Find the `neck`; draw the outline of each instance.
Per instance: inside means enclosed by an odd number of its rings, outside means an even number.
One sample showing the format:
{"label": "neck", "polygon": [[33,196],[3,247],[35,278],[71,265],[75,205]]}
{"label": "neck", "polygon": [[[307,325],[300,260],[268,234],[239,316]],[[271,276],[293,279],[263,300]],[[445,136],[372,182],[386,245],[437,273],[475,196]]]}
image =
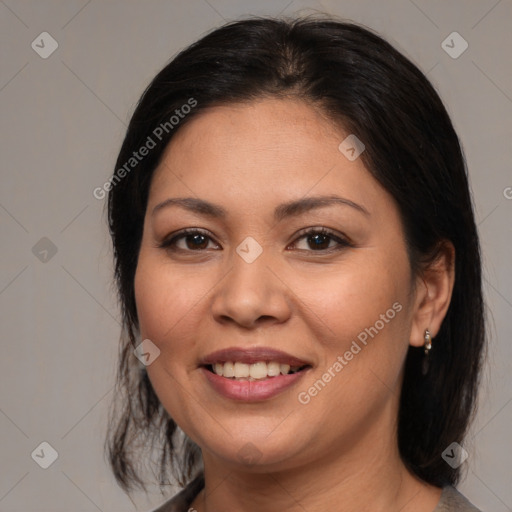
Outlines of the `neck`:
{"label": "neck", "polygon": [[258,511],[276,512],[284,510],[291,512],[317,512],[328,510],[343,512],[358,510],[376,512],[394,510],[405,512],[432,512],[439,500],[441,490],[424,483],[408,472],[400,458],[394,433],[384,438],[381,431],[371,433],[358,441],[348,450],[344,450],[342,457],[336,450],[332,450],[307,465],[285,469],[254,472],[244,472],[239,469],[225,467],[225,462],[215,457],[204,454],[205,487],[193,502],[191,509],[200,512],[219,512],[227,509],[248,512]]}

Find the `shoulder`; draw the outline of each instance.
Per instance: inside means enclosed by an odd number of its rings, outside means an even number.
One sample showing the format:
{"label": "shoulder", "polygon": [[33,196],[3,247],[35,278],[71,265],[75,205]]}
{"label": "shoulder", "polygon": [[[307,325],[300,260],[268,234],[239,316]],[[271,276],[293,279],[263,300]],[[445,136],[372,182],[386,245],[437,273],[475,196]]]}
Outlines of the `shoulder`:
{"label": "shoulder", "polygon": [[204,486],[204,475],[201,473],[184,488],[171,499],[166,502],[155,509],[148,512],[188,512],[191,503]]}
{"label": "shoulder", "polygon": [[473,505],[459,492],[453,486],[448,486],[443,488],[440,500],[437,506],[433,512],[482,512]]}

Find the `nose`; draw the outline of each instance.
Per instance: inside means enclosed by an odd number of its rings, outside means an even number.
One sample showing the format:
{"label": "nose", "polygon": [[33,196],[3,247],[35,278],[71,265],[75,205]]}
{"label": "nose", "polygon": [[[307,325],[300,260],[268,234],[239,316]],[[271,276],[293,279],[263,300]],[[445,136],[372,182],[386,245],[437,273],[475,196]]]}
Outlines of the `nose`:
{"label": "nose", "polygon": [[211,309],[214,319],[218,322],[224,324],[233,323],[247,329],[252,329],[264,325],[280,324],[286,321],[291,316],[291,300],[290,293],[287,287],[279,277],[274,265],[265,257],[265,251],[254,262],[248,263],[235,253],[233,257],[233,265],[229,273],[216,288],[212,298]]}

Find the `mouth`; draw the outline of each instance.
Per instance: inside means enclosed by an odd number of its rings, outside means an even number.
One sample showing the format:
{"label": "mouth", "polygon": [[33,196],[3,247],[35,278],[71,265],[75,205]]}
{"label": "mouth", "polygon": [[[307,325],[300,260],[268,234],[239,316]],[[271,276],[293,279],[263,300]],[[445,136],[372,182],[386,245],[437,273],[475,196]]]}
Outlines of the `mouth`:
{"label": "mouth", "polygon": [[220,350],[210,354],[201,360],[200,364],[209,371],[219,376],[230,379],[241,380],[260,380],[297,373],[312,367],[310,362],[291,355],[291,354],[268,347],[254,347],[252,348],[231,348]]}
{"label": "mouth", "polygon": [[270,398],[280,393],[297,381],[309,370],[313,367],[312,363],[281,351],[264,347],[257,347],[249,349],[232,348],[215,352],[202,359],[199,366],[208,381],[216,391],[226,397],[237,400],[250,401],[256,401]]}
{"label": "mouth", "polygon": [[259,361],[249,364],[238,361],[228,361],[226,362],[218,362],[213,364],[203,365],[207,370],[217,375],[228,379],[252,381],[263,380],[277,377],[281,375],[285,375],[294,374],[305,370],[312,367],[310,365],[292,366],[289,364],[285,364],[274,361]]}

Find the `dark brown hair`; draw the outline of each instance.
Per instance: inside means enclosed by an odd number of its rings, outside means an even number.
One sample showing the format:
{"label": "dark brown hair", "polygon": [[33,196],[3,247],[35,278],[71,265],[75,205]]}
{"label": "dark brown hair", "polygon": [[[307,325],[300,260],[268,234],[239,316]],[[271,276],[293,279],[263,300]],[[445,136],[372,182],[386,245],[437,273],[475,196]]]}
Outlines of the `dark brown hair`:
{"label": "dark brown hair", "polygon": [[[364,142],[366,149],[361,157],[370,172],[394,198],[401,214],[412,270],[417,273],[436,256],[442,240],[450,240],[456,251],[455,282],[450,306],[431,351],[430,371],[424,377],[421,372],[422,349],[410,347],[406,361],[398,421],[398,444],[403,462],[421,479],[439,487],[457,482],[460,468],[453,468],[441,458],[443,450],[454,441],[462,442],[474,409],[482,353],[485,343],[480,250],[463,153],[449,117],[437,93],[420,70],[382,38],[364,27],[327,18],[292,19],[252,18],[228,24],[212,32],[181,52],[155,77],[142,96],[131,119],[117,162],[108,199],[108,220],[114,248],[115,272],[123,320],[116,394],[105,449],[118,482],[127,492],[135,485],[146,488],[139,474],[137,450],[148,457],[155,447],[158,453],[159,483],[164,486],[174,476],[183,486],[201,466],[200,449],[184,436],[157,399],[147,375],[134,356],[133,349],[140,342],[134,292],[134,280],[150,183],[161,156],[172,136],[199,113],[214,105],[251,100],[267,96],[294,96],[318,107],[328,116]],[[118,171],[150,137],[157,145],[120,180]],[[168,120],[193,99],[195,106],[174,125]],[[168,130],[154,132],[166,122]]]}

